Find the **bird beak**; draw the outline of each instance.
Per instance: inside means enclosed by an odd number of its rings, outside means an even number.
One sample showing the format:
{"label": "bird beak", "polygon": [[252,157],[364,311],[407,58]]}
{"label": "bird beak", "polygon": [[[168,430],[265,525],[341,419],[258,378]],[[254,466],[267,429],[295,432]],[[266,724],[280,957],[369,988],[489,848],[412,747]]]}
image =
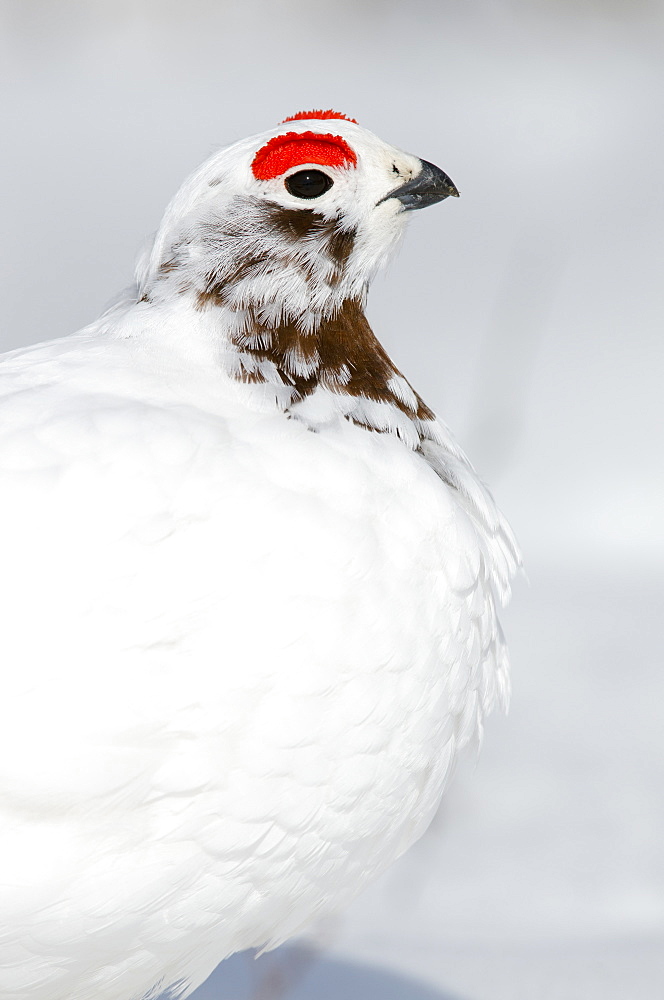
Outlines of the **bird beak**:
{"label": "bird beak", "polygon": [[423,208],[443,200],[450,196],[459,198],[459,192],[447,174],[433,164],[425,160],[421,160],[422,168],[420,173],[414,178],[388,194],[376,204],[380,204],[387,200],[395,198],[400,201],[405,211]]}

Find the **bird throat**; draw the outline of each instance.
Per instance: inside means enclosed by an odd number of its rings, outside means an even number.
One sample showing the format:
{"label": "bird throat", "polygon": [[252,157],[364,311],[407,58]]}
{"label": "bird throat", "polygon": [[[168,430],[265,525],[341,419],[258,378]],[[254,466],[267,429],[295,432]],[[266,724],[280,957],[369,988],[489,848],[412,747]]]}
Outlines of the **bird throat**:
{"label": "bird throat", "polygon": [[[312,331],[302,331],[294,321],[268,327],[254,316],[242,332],[231,334],[231,342],[237,351],[237,362],[232,373],[239,381],[256,384],[275,383],[290,390],[289,413],[297,416],[297,407],[318,391],[325,391],[341,399],[363,401],[390,407],[410,420],[425,421],[434,419],[434,415],[397,369],[373,333],[359,301],[347,298],[332,316],[322,319]],[[390,427],[368,417],[372,407],[359,408],[341,404],[340,411],[346,418],[371,430],[386,430]]]}
{"label": "bird throat", "polygon": [[[250,199],[240,203],[209,242],[224,249],[208,262],[196,282],[196,308],[200,311],[221,309],[225,316],[224,335],[229,351],[226,356],[229,375],[241,382],[278,387],[277,399],[290,416],[315,422],[313,414],[325,411],[376,431],[394,431],[419,443],[419,424],[434,420],[434,415],[397,369],[373,333],[363,311],[363,296],[367,286],[353,287],[352,276],[356,231],[344,228],[338,220],[327,220],[310,209],[291,210],[269,202],[260,203]],[[294,286],[313,290],[296,304],[282,289],[289,287],[289,276]],[[277,285],[270,279],[278,270],[282,277]]]}

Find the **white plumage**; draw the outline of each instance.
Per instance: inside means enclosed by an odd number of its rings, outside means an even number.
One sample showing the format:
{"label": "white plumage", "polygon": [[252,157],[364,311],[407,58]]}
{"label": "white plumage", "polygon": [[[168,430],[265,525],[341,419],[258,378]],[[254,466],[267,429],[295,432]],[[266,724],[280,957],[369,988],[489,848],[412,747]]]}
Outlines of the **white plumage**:
{"label": "white plumage", "polygon": [[350,120],[314,112],[219,152],[186,183],[168,210],[151,252],[139,266],[137,289],[94,325],[68,338],[4,356],[0,384],[0,663],[0,996],[5,1000],[140,1000],[168,989],[185,996],[236,949],[277,945],[321,912],[341,906],[413,843],[433,816],[458,750],[479,734],[484,715],[507,694],[507,661],[495,612],[519,560],[509,529],[457,446],[374,340],[361,311],[370,278],[400,236],[406,211],[457,193],[442,171],[385,144]]}

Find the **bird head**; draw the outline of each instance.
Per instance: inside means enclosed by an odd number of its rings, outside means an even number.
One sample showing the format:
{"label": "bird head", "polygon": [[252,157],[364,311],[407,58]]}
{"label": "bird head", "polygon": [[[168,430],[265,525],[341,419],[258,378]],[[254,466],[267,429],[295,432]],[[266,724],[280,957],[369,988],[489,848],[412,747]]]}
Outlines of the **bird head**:
{"label": "bird head", "polygon": [[398,241],[409,212],[459,194],[449,177],[436,166],[387,144],[349,118],[331,111],[300,112],[273,129],[237,143],[215,154],[186,181],[167,209],[150,254],[140,266],[137,277],[141,296],[146,300],[190,295],[198,309],[221,307],[241,324],[248,310],[265,325],[292,320],[305,331],[336,312],[345,300],[363,301],[371,278]]}

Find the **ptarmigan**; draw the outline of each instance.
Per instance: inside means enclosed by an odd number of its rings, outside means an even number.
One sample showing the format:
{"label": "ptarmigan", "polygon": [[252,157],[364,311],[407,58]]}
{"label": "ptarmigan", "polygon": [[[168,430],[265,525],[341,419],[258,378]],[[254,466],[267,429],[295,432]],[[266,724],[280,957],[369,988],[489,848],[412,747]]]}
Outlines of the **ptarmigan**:
{"label": "ptarmigan", "polygon": [[519,560],[510,530],[452,437],[385,354],[363,315],[370,278],[399,240],[408,212],[458,193],[449,178],[434,165],[386,144],[341,114],[309,111],[217,153],[186,182],[169,207],[131,295],[83,332],[4,357],[0,395],[0,663],[0,996],[5,1000],[139,1000],[167,990],[185,997],[226,956],[239,949],[276,946],[322,911],[340,907],[411,845],[432,818],[458,750],[478,734],[487,711],[507,696],[507,661],[496,612]]}

